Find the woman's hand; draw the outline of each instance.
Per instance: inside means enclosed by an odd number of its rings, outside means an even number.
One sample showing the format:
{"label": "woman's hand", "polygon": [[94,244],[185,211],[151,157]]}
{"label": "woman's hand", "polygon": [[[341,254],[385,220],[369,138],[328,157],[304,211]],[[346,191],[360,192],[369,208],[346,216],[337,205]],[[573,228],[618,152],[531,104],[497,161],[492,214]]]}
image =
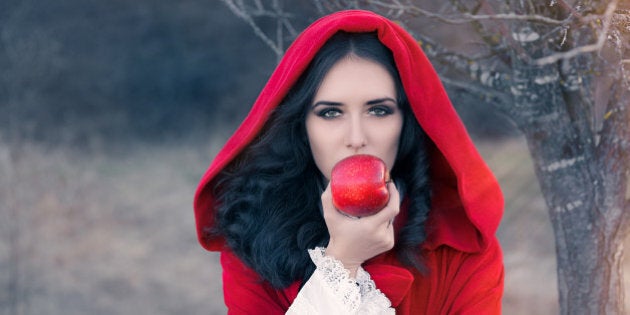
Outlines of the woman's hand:
{"label": "woman's hand", "polygon": [[321,198],[324,218],[330,235],[330,240],[326,250],[326,255],[341,261],[345,268],[349,270],[352,278],[356,278],[356,273],[360,265],[367,260],[392,248],[395,242],[394,235],[393,220],[399,212],[400,205],[399,198],[399,193],[392,181],[388,185],[390,197],[388,204],[379,212],[370,216],[358,218],[349,217],[335,209],[332,202],[332,197],[329,184]]}

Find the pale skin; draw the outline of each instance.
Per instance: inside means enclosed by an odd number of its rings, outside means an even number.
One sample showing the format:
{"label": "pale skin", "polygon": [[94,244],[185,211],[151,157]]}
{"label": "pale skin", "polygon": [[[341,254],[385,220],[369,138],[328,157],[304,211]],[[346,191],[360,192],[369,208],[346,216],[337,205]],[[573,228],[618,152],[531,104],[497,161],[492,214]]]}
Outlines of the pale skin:
{"label": "pale skin", "polygon": [[[393,167],[397,152],[403,121],[402,112],[398,107],[394,80],[383,66],[373,61],[350,55],[336,63],[325,76],[314,97],[312,105],[306,117],[306,127],[310,145],[316,165],[325,177],[329,178],[333,166],[342,159],[348,156],[358,154],[371,154],[383,159],[389,170]],[[357,219],[342,214],[333,207],[329,184],[323,193],[321,198],[324,218],[330,235],[330,240],[326,250],[326,254],[340,261],[354,278],[359,267],[367,260],[394,247],[394,231],[392,223],[399,211],[399,193],[391,181],[388,185],[390,200],[383,210],[374,215]]]}

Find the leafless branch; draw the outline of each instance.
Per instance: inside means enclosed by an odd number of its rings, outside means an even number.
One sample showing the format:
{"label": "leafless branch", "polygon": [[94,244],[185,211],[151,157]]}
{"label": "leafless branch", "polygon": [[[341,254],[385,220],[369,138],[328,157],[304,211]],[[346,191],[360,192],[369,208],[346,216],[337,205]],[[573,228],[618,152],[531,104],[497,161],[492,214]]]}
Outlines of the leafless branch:
{"label": "leafless branch", "polygon": [[449,78],[444,76],[440,76],[440,80],[444,85],[449,86],[456,88],[461,89],[471,94],[476,95],[483,99],[504,113],[509,115],[510,106],[504,106],[507,104],[511,104],[510,100],[510,96],[503,93],[498,93],[495,89],[487,88],[481,85],[455,79]]}
{"label": "leafless branch", "polygon": [[446,23],[453,24],[460,24],[469,23],[473,21],[494,20],[519,20],[533,22],[544,23],[554,25],[564,25],[568,23],[570,18],[563,20],[559,20],[539,15],[524,15],[513,13],[489,14],[491,15],[463,13],[456,16],[446,16],[443,14],[429,11],[412,4],[404,4],[399,1],[393,0],[391,2],[379,1],[366,1],[371,5],[385,9],[398,11],[400,15],[403,12],[413,15],[421,15],[426,17],[433,18]]}
{"label": "leafless branch", "polygon": [[557,0],[558,5],[569,12],[571,16],[572,16],[580,21],[580,22],[585,23],[586,23],[583,16],[578,11],[573,8],[573,6],[569,4],[564,0]]}
{"label": "leafless branch", "polygon": [[[297,32],[290,21],[290,15],[283,11],[279,0],[273,0],[271,4],[271,10],[266,9],[262,0],[253,0],[253,6],[247,6],[243,0],[221,0],[235,15],[245,21],[252,29],[257,37],[261,39],[275,54],[279,58],[284,54],[285,29],[291,38],[295,37]],[[275,40],[268,36],[256,22],[254,17],[273,17],[276,21]]]}
{"label": "leafless branch", "polygon": [[597,42],[593,44],[582,46],[563,52],[556,53],[534,60],[535,64],[542,66],[557,62],[559,60],[572,58],[582,54],[599,51],[602,49],[606,41],[611,24],[612,18],[618,3],[618,0],[613,0],[607,7],[602,19],[602,28],[598,35]]}
{"label": "leafless branch", "polygon": [[[221,0],[235,15],[243,20],[251,27],[254,32],[265,44],[271,48],[274,53],[278,56],[282,55],[283,51],[274,41],[270,39],[256,23],[250,14],[245,9],[242,1],[234,0],[236,1],[228,0]],[[255,1],[256,5],[261,5],[260,1]]]}
{"label": "leafless branch", "polygon": [[461,18],[451,18],[435,16],[437,18],[447,23],[456,24],[468,23],[472,21],[493,20],[515,20],[544,23],[555,25],[563,25],[567,24],[568,20],[558,20],[546,17],[539,15],[523,15],[512,13],[508,13],[488,15],[475,15],[464,13]]}

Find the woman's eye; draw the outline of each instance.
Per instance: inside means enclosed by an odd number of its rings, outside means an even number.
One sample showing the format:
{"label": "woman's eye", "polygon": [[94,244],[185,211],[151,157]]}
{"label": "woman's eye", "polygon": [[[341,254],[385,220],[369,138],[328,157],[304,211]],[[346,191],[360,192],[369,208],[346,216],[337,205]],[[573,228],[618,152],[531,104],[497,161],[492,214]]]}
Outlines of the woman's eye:
{"label": "woman's eye", "polygon": [[393,110],[390,108],[386,106],[376,106],[371,108],[370,107],[369,112],[370,114],[376,116],[385,116],[389,115],[393,113]]}
{"label": "woman's eye", "polygon": [[337,117],[341,115],[341,111],[339,109],[333,108],[327,108],[323,109],[318,112],[317,113],[318,116],[327,119],[329,119]]}

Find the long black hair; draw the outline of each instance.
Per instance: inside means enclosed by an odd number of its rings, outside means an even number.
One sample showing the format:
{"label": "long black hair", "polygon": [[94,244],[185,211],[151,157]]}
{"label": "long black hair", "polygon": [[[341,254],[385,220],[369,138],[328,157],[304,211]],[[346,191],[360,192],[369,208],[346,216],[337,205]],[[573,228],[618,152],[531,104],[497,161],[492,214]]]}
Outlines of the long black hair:
{"label": "long black hair", "polygon": [[395,249],[401,262],[422,270],[418,246],[426,239],[424,226],[429,209],[428,165],[425,146],[425,135],[415,119],[408,102],[391,52],[378,39],[375,33],[353,33],[339,32],[329,39],[311,62],[305,72],[272,114],[262,131],[245,150],[218,175],[214,185],[217,226],[213,232],[224,237],[229,248],[245,263],[276,288],[283,288],[297,280],[309,278],[315,267],[310,260],[306,249],[327,245],[329,237],[325,222],[320,212],[320,199],[325,183],[325,179],[315,164],[310,150],[305,124],[307,110],[323,78],[333,65],[343,58],[352,55],[379,63],[384,66],[394,79],[397,89],[398,105],[403,113],[403,124],[396,161],[390,174],[399,187],[403,187],[408,206],[406,223],[397,237]]}

